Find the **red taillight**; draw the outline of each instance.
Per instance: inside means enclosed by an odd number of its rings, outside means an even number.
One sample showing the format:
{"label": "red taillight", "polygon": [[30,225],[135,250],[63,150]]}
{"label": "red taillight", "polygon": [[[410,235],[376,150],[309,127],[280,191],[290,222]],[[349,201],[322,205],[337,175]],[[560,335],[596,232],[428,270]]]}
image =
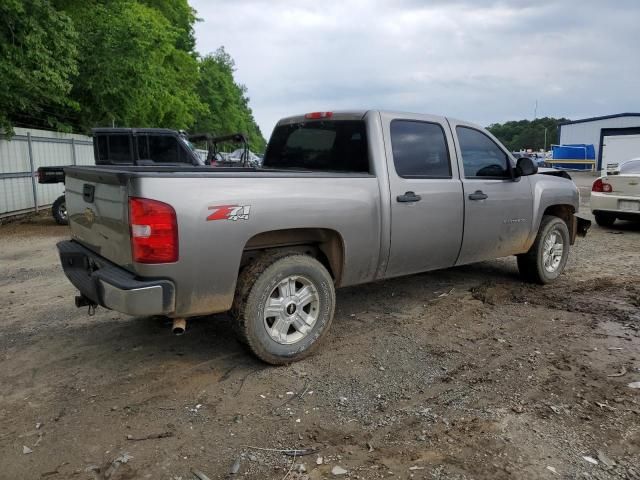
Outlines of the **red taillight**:
{"label": "red taillight", "polygon": [[175,210],[168,204],[154,200],[129,197],[129,220],[133,258],[134,262],[145,263],[169,263],[178,261],[178,230]]}
{"label": "red taillight", "polygon": [[598,179],[596,180],[595,180],[592,187],[592,191],[595,192],[600,192],[609,193],[613,191],[611,184],[605,183],[602,179]]}
{"label": "red taillight", "polygon": [[596,179],[598,180],[595,180],[592,186],[592,192],[603,192],[603,183],[601,179]]}
{"label": "red taillight", "polygon": [[333,114],[333,112],[314,112],[310,113],[307,113],[305,116],[306,119],[318,119],[331,118]]}

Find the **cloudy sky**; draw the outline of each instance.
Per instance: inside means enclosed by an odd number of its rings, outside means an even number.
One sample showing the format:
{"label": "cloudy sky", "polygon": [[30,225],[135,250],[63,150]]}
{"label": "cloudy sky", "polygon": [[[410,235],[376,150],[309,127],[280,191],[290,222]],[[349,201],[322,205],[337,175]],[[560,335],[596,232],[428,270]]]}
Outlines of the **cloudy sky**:
{"label": "cloudy sky", "polygon": [[577,118],[640,110],[640,0],[505,0],[501,1],[481,0],[190,0],[202,21],[196,25],[197,48],[203,55],[223,45],[236,61],[236,79],[247,86],[254,114],[265,136],[269,136],[276,121],[283,116],[317,110],[379,108],[454,116],[482,124],[533,117],[537,100],[537,115]]}

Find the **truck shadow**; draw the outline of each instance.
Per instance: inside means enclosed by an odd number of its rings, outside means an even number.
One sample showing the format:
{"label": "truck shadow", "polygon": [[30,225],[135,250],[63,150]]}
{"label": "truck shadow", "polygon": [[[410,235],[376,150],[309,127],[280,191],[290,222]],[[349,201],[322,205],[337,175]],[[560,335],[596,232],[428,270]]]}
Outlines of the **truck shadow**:
{"label": "truck shadow", "polygon": [[[56,358],[46,358],[47,366],[40,365],[44,370],[72,368],[82,362],[84,374],[91,376],[111,371],[118,378],[125,364],[130,376],[144,375],[159,378],[170,372],[180,377],[198,377],[197,373],[206,374],[208,381],[215,381],[257,370],[272,368],[256,359],[234,336],[231,316],[224,314],[190,318],[185,335],[176,336],[171,333],[171,319],[157,317],[128,317],[100,309],[97,315],[89,320],[80,312],[63,320],[45,324],[33,340],[32,348],[45,337],[58,344]],[[428,306],[428,301],[453,292],[466,291],[488,281],[515,285],[521,283],[514,260],[509,259],[482,263],[340,289],[337,293],[336,324],[355,332],[369,329],[354,315],[364,311],[382,316],[406,313],[407,307]]]}

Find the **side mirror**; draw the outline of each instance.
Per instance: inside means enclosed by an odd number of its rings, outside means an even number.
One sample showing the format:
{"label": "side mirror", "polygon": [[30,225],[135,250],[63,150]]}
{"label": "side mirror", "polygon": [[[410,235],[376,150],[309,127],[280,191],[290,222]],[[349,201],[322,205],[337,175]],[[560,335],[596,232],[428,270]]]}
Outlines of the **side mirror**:
{"label": "side mirror", "polygon": [[522,157],[517,160],[517,163],[515,169],[515,173],[516,177],[533,175],[538,172],[538,166],[530,158],[526,157]]}

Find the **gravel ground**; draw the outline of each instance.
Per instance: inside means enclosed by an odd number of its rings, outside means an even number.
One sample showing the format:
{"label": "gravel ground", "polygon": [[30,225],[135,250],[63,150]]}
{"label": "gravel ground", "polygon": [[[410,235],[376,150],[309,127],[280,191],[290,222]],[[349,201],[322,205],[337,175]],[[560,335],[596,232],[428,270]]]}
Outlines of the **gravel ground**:
{"label": "gravel ground", "polygon": [[[72,306],[75,293],[58,266],[54,243],[67,237],[67,228],[56,226],[48,216],[42,215],[0,226],[0,305],[4,313],[0,329],[0,479],[195,479],[194,470],[211,478],[285,479],[356,478],[474,479],[527,478],[640,478],[640,391],[627,386],[640,380],[640,225],[621,222],[609,230],[596,226],[574,247],[567,271],[556,284],[540,287],[521,283],[514,260],[510,258],[340,290],[332,333],[315,356],[291,366],[272,368],[257,361],[234,340],[228,316],[220,315],[192,320],[184,337],[171,336],[168,322],[160,318],[133,318],[101,309],[92,317]],[[587,213],[589,187],[594,177],[575,175]],[[291,456],[276,450],[302,449]]]}

